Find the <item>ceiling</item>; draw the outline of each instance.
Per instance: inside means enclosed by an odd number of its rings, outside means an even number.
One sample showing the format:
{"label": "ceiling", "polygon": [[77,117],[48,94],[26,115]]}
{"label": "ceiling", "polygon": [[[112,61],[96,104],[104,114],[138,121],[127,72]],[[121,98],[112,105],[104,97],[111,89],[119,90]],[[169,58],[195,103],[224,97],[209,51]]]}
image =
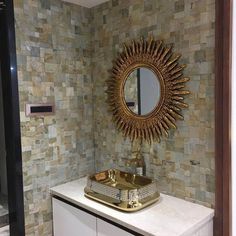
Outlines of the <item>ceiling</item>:
{"label": "ceiling", "polygon": [[89,8],[93,7],[100,4],[109,1],[107,0],[63,0],[63,1],[72,3],[82,6]]}

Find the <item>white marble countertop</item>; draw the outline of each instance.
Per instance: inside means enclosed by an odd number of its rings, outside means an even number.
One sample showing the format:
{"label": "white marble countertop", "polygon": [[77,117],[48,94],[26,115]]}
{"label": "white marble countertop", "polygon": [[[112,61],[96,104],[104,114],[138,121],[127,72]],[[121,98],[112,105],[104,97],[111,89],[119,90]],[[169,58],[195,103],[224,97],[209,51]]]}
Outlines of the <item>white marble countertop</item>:
{"label": "white marble countertop", "polygon": [[198,228],[211,221],[214,215],[214,210],[209,208],[170,196],[162,194],[160,201],[148,207],[136,212],[128,213],[121,212],[97,202],[89,199],[84,196],[84,188],[86,185],[87,178],[81,178],[81,179],[51,188],[51,194],[62,198],[68,201],[92,212],[103,217],[115,222],[143,235],[168,236],[187,236],[194,232]]}

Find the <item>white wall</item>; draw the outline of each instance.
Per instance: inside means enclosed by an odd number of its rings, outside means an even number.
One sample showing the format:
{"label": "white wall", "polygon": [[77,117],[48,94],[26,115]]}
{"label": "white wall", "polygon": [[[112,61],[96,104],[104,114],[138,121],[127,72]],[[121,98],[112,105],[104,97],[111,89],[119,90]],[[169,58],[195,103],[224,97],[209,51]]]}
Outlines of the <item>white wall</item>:
{"label": "white wall", "polygon": [[[233,4],[233,47],[232,76],[232,185],[233,203],[233,207],[232,211],[233,223],[232,221],[233,229],[233,236],[235,236],[236,234],[236,159],[235,161],[236,155],[236,80],[236,31],[236,4]],[[234,3],[236,2],[235,0]]]}

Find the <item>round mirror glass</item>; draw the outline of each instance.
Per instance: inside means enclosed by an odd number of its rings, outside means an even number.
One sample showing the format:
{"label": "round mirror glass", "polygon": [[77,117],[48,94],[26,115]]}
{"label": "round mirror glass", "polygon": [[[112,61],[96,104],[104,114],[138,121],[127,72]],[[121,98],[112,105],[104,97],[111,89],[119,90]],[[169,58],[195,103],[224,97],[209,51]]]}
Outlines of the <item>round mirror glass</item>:
{"label": "round mirror glass", "polygon": [[142,115],[146,115],[153,111],[155,107],[156,107],[160,100],[161,91],[160,87],[160,83],[159,79],[155,73],[151,70],[147,68],[143,67],[136,69],[130,73],[126,80],[124,90],[124,95],[126,104],[129,109],[136,114],[142,116]]}

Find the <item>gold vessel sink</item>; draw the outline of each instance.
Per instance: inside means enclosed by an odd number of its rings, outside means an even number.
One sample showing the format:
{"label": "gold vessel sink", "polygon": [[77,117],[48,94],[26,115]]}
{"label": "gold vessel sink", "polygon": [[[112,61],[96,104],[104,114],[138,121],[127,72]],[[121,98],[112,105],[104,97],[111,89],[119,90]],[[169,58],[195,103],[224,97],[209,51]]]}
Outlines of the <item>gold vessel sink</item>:
{"label": "gold vessel sink", "polygon": [[150,178],[117,170],[118,169],[110,169],[103,172],[97,173],[88,177],[87,184],[84,190],[85,192],[85,196],[92,199],[123,211],[130,212],[139,210],[159,200],[160,195],[157,189],[157,181]]}

